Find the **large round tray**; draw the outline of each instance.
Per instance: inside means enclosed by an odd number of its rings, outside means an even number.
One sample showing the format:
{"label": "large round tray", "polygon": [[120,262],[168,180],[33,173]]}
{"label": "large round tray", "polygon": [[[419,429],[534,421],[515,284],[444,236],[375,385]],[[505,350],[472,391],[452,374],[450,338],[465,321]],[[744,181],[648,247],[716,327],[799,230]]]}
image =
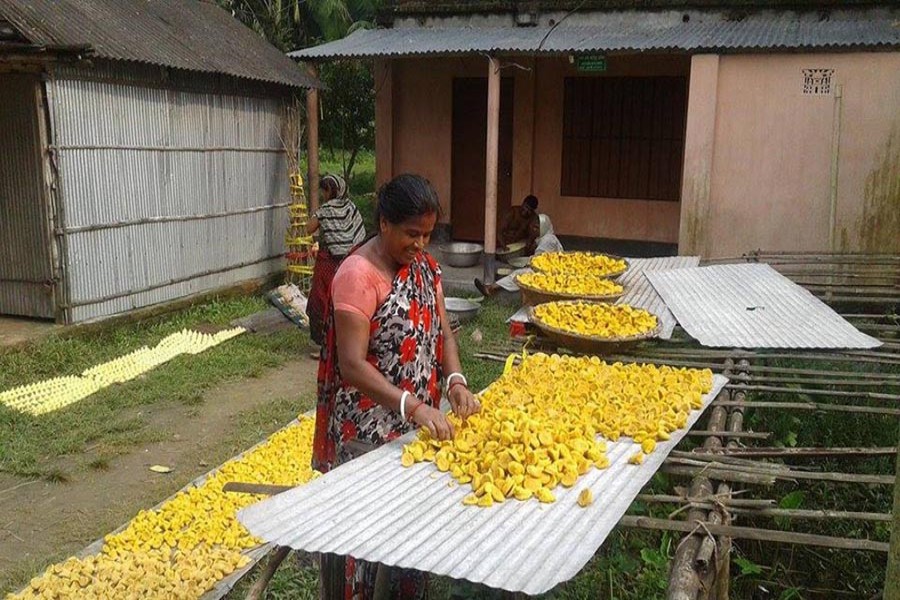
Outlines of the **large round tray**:
{"label": "large round tray", "polygon": [[[657,318],[657,325],[653,330],[630,337],[604,338],[596,336],[591,336],[569,332],[549,325],[540,320],[532,310],[530,316],[532,323],[549,339],[560,345],[575,351],[590,354],[613,354],[632,347],[643,341],[657,338],[661,330],[661,322],[659,316],[652,312]],[[576,301],[564,301],[561,303],[572,303]]]}
{"label": "large round tray", "polygon": [[[625,268],[617,272],[613,272],[606,274],[598,274],[593,276],[604,278],[615,278],[620,276],[627,272],[630,267],[630,262],[625,258],[617,255],[594,252],[587,252],[574,251],[570,252],[561,252],[558,254],[566,254],[585,253],[594,256],[605,256],[610,258],[624,261],[625,265]],[[534,255],[529,262],[529,267],[536,272],[543,272],[542,269],[535,267],[534,260],[538,255]]]}
{"label": "large round tray", "polygon": [[607,295],[587,295],[574,293],[552,292],[544,290],[522,283],[517,275],[516,283],[520,289],[524,306],[534,306],[549,302],[565,300],[611,301],[620,298],[624,293],[624,285],[622,292],[615,293]]}

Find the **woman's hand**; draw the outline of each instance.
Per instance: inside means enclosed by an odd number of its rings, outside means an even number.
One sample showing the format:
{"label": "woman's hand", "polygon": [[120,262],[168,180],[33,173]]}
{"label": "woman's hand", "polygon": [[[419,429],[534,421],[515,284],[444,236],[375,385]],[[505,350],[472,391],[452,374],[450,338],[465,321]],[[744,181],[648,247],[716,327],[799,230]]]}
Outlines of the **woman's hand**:
{"label": "woman's hand", "polygon": [[428,405],[424,404],[415,411],[412,418],[414,423],[419,426],[427,428],[431,434],[433,438],[443,441],[452,439],[455,433],[452,425],[443,412]]}
{"label": "woman's hand", "polygon": [[481,408],[480,404],[468,388],[463,385],[454,385],[448,394],[448,398],[454,413],[461,418],[465,419],[479,412]]}

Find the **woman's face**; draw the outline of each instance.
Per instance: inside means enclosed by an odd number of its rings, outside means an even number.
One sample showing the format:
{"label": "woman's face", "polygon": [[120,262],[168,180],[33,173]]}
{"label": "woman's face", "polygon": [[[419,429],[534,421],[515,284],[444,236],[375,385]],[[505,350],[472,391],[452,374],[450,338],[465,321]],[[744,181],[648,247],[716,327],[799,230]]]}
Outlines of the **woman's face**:
{"label": "woman's face", "polygon": [[330,183],[321,188],[320,189],[322,198],[321,199],[322,202],[326,202],[331,200],[335,198],[336,194],[336,190],[334,186]]}
{"label": "woman's face", "polygon": [[436,213],[430,213],[409,219],[398,224],[391,223],[382,217],[380,223],[380,233],[386,250],[391,258],[400,265],[410,264],[423,249],[427,246],[436,223],[437,217]]}

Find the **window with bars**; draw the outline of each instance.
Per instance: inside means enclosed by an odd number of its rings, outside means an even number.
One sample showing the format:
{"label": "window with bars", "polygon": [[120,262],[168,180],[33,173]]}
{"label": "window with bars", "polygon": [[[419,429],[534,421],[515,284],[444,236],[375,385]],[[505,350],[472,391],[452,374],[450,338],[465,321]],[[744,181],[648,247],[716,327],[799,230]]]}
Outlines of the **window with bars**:
{"label": "window with bars", "polygon": [[680,195],[686,116],[687,82],[685,77],[571,77],[565,79],[561,194],[567,196],[618,198],[679,201]]}

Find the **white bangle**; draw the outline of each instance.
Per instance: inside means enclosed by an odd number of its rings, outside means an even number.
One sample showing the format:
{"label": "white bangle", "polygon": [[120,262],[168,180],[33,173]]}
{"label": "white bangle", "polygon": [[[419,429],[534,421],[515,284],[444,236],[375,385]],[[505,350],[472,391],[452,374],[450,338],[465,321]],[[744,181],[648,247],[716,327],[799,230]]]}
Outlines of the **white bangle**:
{"label": "white bangle", "polygon": [[412,394],[408,391],[403,391],[400,400],[400,411],[401,417],[405,422],[406,418],[405,407],[406,399]]}
{"label": "white bangle", "polygon": [[453,377],[457,377],[461,379],[465,387],[468,387],[467,381],[465,377],[462,373],[458,372],[454,372],[447,376],[446,381],[447,386],[448,390]]}

